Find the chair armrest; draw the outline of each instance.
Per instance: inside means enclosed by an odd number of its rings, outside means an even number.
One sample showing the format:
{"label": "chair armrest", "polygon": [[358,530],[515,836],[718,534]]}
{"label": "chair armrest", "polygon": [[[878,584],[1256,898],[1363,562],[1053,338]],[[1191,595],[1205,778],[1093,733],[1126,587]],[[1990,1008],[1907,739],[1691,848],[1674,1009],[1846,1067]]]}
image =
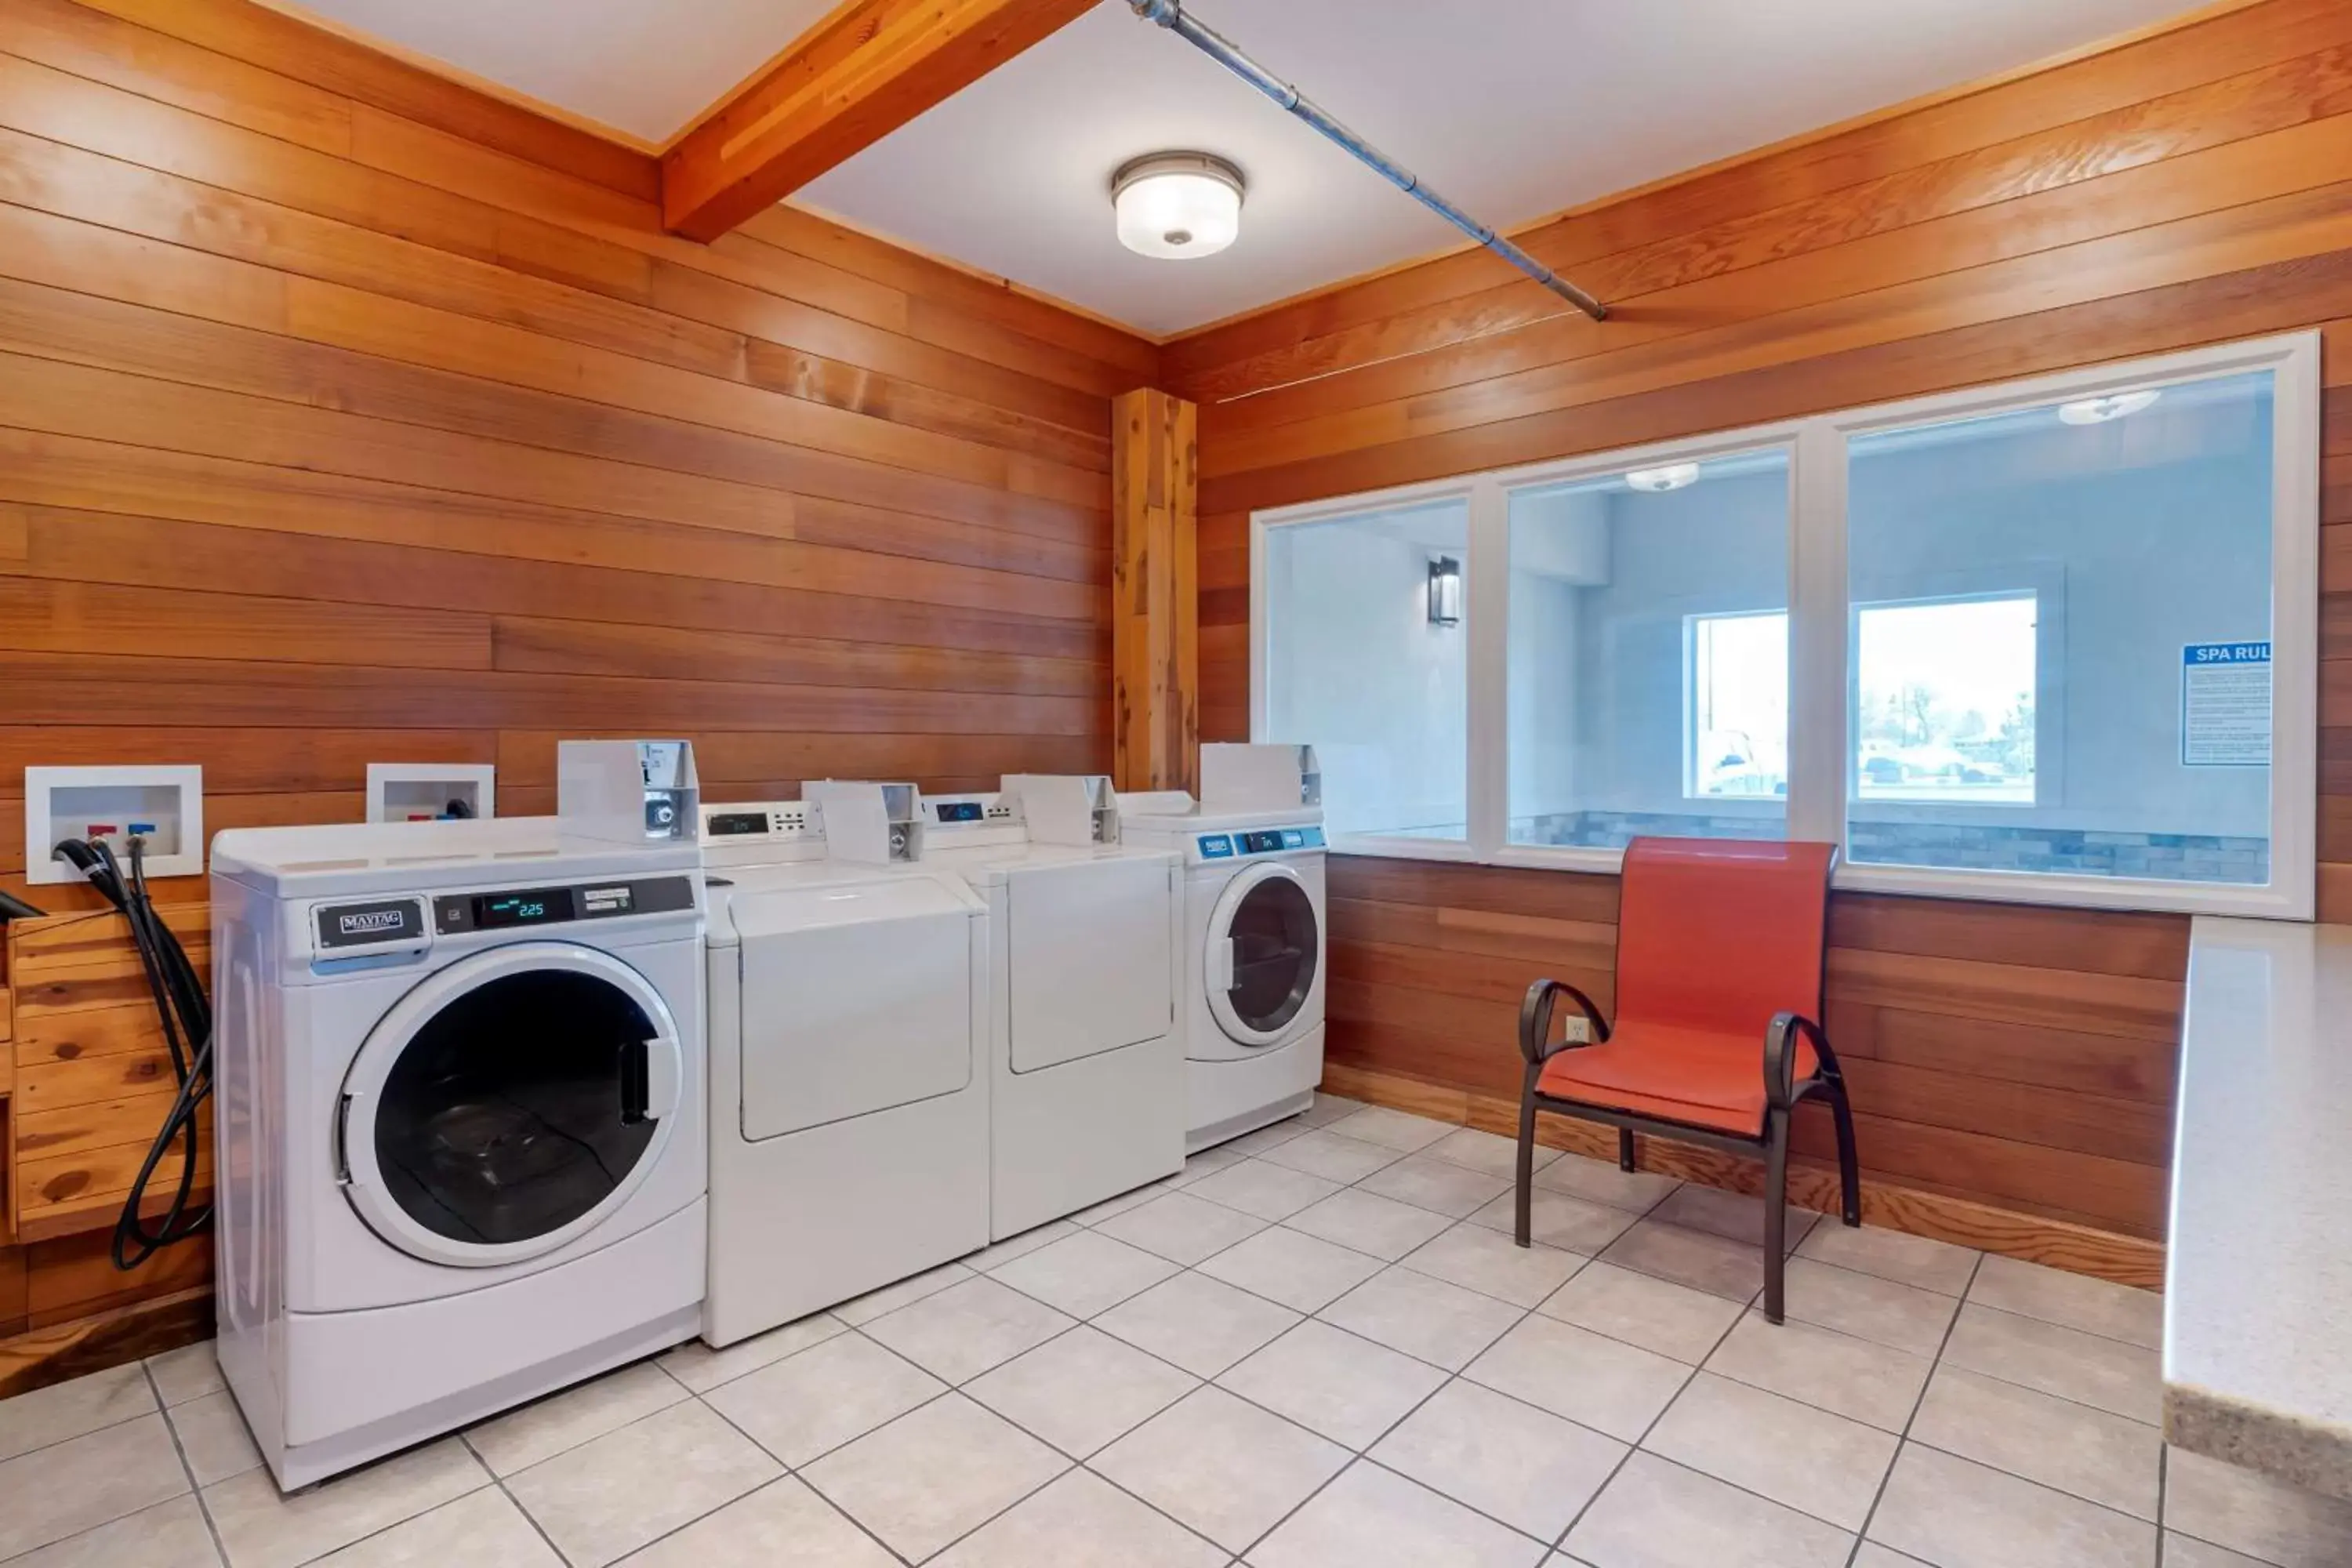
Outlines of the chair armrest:
{"label": "chair armrest", "polygon": [[1763,1065],[1769,1106],[1784,1110],[1795,1103],[1794,1065],[1797,1037],[1801,1034],[1812,1042],[1819,1056],[1826,1059],[1829,1047],[1820,1026],[1805,1016],[1790,1010],[1778,1013],[1768,1026],[1765,1037]]}
{"label": "chair armrest", "polygon": [[1546,979],[1536,982],[1529,989],[1523,1004],[1520,1023],[1520,1042],[1523,1057],[1529,1066],[1537,1066],[1562,1049],[1575,1048],[1570,1042],[1550,1040],[1551,1022],[1558,997],[1563,993],[1576,1003],[1590,1025],[1592,1038],[1585,1044],[1605,1041],[1609,1037],[1609,1026],[1594,1002],[1577,986],[1555,980]]}

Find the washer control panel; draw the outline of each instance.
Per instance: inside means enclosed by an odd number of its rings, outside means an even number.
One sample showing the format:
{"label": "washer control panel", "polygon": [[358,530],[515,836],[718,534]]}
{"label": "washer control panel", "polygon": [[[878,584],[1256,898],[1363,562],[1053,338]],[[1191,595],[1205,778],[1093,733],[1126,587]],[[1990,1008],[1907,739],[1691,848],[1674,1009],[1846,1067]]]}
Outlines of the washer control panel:
{"label": "washer control panel", "polygon": [[1308,849],[1321,849],[1327,847],[1324,830],[1318,826],[1202,834],[1195,836],[1192,847],[1199,860],[1218,861]]}
{"label": "washer control panel", "polygon": [[682,911],[695,907],[692,879],[681,876],[525,889],[502,889],[438,896],[432,902],[436,932],[444,935],[516,929],[638,914]]}

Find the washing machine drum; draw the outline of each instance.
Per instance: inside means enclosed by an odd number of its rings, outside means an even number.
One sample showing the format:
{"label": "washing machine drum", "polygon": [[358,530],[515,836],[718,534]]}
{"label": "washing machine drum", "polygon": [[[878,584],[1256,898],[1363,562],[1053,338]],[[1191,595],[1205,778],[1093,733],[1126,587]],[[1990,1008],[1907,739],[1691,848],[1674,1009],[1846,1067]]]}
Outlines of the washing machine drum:
{"label": "washing machine drum", "polygon": [[1292,868],[1276,861],[1251,866],[1230,883],[1213,912],[1210,926],[1208,999],[1213,1015],[1227,1037],[1245,1046],[1266,1046],[1281,1041],[1311,994],[1318,966],[1321,938],[1317,910],[1302,879]]}
{"label": "washing machine drum", "polygon": [[625,1202],[658,1159],[677,1100],[681,1068],[677,1026],[658,994],[637,972],[610,955],[566,944],[525,942],[474,955],[425,980],[378,1024],[354,1061],[336,1111],[339,1170],[354,1207],[377,1236],[417,1258],[462,1266],[499,1266],[557,1250],[593,1227]]}

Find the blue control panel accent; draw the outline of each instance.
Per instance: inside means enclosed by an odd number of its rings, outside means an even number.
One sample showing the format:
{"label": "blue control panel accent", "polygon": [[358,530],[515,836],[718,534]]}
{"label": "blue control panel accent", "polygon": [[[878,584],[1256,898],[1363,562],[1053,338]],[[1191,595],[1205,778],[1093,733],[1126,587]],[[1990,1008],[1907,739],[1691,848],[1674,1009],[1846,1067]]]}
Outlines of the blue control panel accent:
{"label": "blue control panel accent", "polygon": [[1327,847],[1325,832],[1319,826],[1297,828],[1272,828],[1196,836],[1198,851],[1202,860],[1214,860]]}

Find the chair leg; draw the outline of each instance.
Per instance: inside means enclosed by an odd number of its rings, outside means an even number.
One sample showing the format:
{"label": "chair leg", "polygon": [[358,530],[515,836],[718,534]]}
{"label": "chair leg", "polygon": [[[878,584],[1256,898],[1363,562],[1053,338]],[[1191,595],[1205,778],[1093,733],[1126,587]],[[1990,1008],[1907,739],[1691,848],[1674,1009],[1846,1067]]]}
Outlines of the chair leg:
{"label": "chair leg", "polygon": [[1767,1174],[1763,1199],[1766,1206],[1765,1264],[1765,1310],[1768,1320],[1777,1325],[1785,1320],[1786,1210],[1787,1167],[1789,1135],[1789,1111],[1776,1108],[1768,1112]]}
{"label": "chair leg", "polygon": [[1635,1142],[1634,1134],[1631,1129],[1620,1128],[1618,1135],[1618,1156],[1621,1171],[1631,1173],[1636,1170]]}
{"label": "chair leg", "polygon": [[1858,1168],[1853,1125],[1849,1101],[1842,1077],[1829,1079],[1831,1108],[1835,1130],[1841,1179],[1843,1223],[1848,1226],[1859,1226],[1862,1222]]}
{"label": "chair leg", "polygon": [[1533,1159],[1537,1107],[1532,1091],[1523,1093],[1517,1137],[1515,1195],[1515,1239],[1517,1246],[1528,1248],[1531,1244],[1531,1205]]}

